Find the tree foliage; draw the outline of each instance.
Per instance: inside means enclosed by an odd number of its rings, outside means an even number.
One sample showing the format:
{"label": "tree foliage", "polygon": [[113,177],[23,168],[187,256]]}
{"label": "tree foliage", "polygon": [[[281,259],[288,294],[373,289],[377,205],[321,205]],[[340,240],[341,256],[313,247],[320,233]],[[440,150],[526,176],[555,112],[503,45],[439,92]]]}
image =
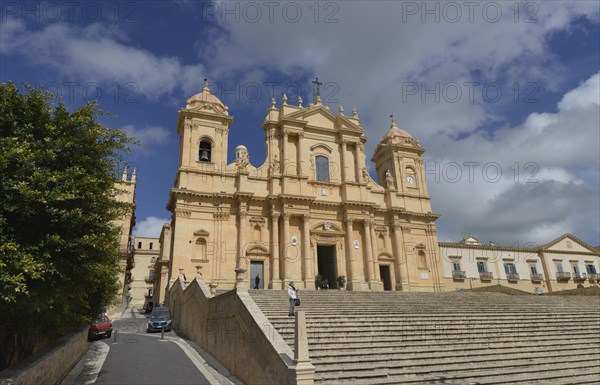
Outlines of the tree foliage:
{"label": "tree foliage", "polygon": [[[118,229],[113,222],[127,210],[126,204],[116,202],[115,174],[133,140],[121,131],[109,128],[96,121],[103,113],[94,102],[70,113],[62,102],[52,103],[52,94],[27,86],[23,93],[12,83],[1,83],[0,91],[0,302],[4,334],[45,333],[49,331],[67,332],[69,327],[87,322],[113,301],[118,290]],[[21,355],[32,346],[17,348]],[[8,363],[0,361],[0,369]]]}

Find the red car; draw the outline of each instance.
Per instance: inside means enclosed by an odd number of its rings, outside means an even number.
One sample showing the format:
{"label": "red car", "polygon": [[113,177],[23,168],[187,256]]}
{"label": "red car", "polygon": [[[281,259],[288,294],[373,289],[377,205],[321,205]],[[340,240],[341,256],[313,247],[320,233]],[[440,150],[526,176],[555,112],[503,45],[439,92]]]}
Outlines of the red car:
{"label": "red car", "polygon": [[97,337],[101,337],[105,336],[110,339],[112,332],[112,323],[110,319],[109,319],[107,315],[103,314],[98,316],[92,323],[88,331],[88,340],[92,340]]}

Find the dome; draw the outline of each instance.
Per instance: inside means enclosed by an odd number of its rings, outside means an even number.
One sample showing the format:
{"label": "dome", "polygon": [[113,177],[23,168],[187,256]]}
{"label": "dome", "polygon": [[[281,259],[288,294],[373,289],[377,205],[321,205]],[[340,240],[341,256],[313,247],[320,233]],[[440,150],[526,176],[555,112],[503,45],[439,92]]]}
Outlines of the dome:
{"label": "dome", "polygon": [[220,111],[224,112],[229,109],[215,96],[211,94],[207,81],[205,79],[204,86],[202,92],[194,95],[187,100],[186,105],[186,109],[199,109],[203,106],[207,104],[211,104],[217,106]]}
{"label": "dome", "polygon": [[400,128],[396,124],[392,119],[392,124],[389,130],[383,137],[380,142],[380,144],[384,144],[393,143],[395,144],[402,143],[407,139],[412,139],[413,137],[406,131]]}

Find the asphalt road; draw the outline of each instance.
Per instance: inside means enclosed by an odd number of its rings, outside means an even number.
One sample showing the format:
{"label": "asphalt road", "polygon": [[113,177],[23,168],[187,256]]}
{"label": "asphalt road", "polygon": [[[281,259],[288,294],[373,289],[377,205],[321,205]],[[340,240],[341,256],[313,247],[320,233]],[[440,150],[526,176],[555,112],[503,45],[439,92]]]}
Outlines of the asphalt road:
{"label": "asphalt road", "polygon": [[80,384],[123,384],[134,385],[138,384],[167,385],[202,384],[219,384],[207,369],[204,361],[195,351],[173,332],[165,332],[165,339],[161,341],[161,332],[146,334],[147,317],[135,311],[128,310],[123,319],[113,321],[113,333],[111,337],[94,341],[90,344],[88,353],[61,385]]}

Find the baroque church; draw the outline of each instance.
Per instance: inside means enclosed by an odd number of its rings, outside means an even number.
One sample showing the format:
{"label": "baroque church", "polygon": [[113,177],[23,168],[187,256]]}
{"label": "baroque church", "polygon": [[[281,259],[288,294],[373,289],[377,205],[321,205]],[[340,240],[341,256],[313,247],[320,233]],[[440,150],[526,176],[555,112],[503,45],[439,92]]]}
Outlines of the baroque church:
{"label": "baroque church", "polygon": [[377,180],[373,180],[367,171],[365,149],[367,138],[355,109],[348,117],[341,106],[337,114],[332,113],[317,94],[313,103],[303,107],[301,98],[292,106],[284,95],[280,107],[273,99],[264,119],[266,158],[260,167],[252,166],[247,148],[241,145],[236,148],[234,162],[227,162],[230,129],[235,129],[228,107],[212,94],[206,82],[202,92],[192,96],[178,113],[177,130],[180,140],[179,166],[167,206],[173,215],[163,247],[169,247],[168,281],[195,276],[199,270],[205,281],[218,290],[233,288],[241,275],[251,287],[283,289],[292,281],[297,288],[314,289],[317,274],[332,288],[338,287],[340,275],[346,279],[346,289],[356,291],[444,291],[443,265],[439,255],[436,220],[440,216],[432,212],[424,171],[423,153],[427,150],[406,131],[393,123],[379,143],[371,160],[375,165]]}

